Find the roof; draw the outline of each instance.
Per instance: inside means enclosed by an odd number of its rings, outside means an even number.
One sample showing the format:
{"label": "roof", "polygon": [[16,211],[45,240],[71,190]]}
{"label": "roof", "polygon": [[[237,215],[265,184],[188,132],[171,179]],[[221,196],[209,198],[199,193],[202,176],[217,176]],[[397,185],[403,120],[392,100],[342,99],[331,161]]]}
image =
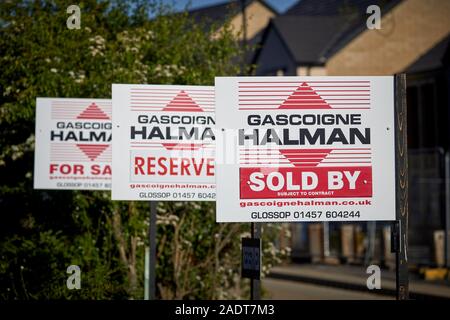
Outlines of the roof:
{"label": "roof", "polygon": [[414,62],[405,70],[408,73],[417,73],[426,71],[435,70],[443,67],[447,63],[449,63],[450,54],[450,34],[431,49],[421,56]]}
{"label": "roof", "polygon": [[[296,63],[301,64],[323,65],[326,60],[333,55],[366,29],[366,23],[367,15],[366,10],[368,5],[375,4],[380,5],[382,14],[385,14],[403,0],[324,0],[320,1],[314,0],[302,0],[292,7],[283,15],[273,19],[261,41],[262,46],[270,28],[275,28],[285,44]],[[260,51],[255,56],[255,63]]]}
{"label": "roof", "polygon": [[[334,42],[330,43],[329,47],[324,54],[327,59],[332,56],[352,41],[352,40],[363,32],[367,30],[366,20],[368,16],[365,10],[363,11],[356,11],[355,10],[356,14],[349,13],[347,16],[349,20],[348,27],[339,34],[337,34]],[[372,4],[378,4],[380,7],[382,16],[387,14],[389,12],[403,0],[371,0]],[[361,3],[365,1],[361,0],[349,0],[348,2],[357,3]],[[304,0],[309,1],[311,0]],[[326,0],[331,1],[333,0]]]}
{"label": "roof", "polygon": [[[228,1],[214,5],[191,10],[190,9],[189,14],[194,18],[196,22],[200,22],[215,23],[220,25],[225,23],[227,19],[239,13],[242,9],[242,1],[238,0],[232,0]],[[277,14],[279,13],[264,1],[263,0],[244,0],[245,7],[256,1],[260,2],[264,6],[269,10]]]}
{"label": "roof", "polygon": [[312,16],[321,15],[332,15],[347,14],[351,13],[366,14],[366,10],[369,5],[379,5],[381,8],[391,2],[399,2],[399,0],[319,0],[321,1],[313,0],[300,0],[299,2],[286,11],[285,15],[314,15]]}
{"label": "roof", "polygon": [[275,29],[285,44],[296,63],[309,64],[324,64],[323,55],[329,44],[336,36],[336,34],[347,27],[346,21],[340,17],[336,16],[281,16],[272,20],[272,24]]}

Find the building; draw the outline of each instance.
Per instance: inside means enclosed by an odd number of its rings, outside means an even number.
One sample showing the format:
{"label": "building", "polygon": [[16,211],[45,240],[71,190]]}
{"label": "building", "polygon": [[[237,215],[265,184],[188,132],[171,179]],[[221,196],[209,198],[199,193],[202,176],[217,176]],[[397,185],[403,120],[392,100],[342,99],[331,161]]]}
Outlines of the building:
{"label": "building", "polygon": [[[253,61],[255,65],[254,74],[263,76],[274,75],[322,76],[347,75],[391,75],[399,73],[407,73],[408,131],[410,190],[410,230],[409,237],[411,262],[419,265],[436,263],[434,231],[444,229],[446,218],[444,186],[444,154],[449,152],[450,146],[450,59],[450,1],[430,0],[321,0],[301,0],[284,14],[272,18],[263,33]],[[309,257],[331,252],[350,261],[359,258],[367,261],[387,250],[382,244],[388,242],[388,237],[374,237],[373,233],[382,234],[383,224],[379,224],[376,232],[371,224],[340,227],[336,222],[317,229],[312,223],[307,230],[305,223],[295,226],[293,232],[293,250],[302,258],[307,251]],[[381,9],[381,29],[368,29],[366,25],[368,5],[377,4]],[[364,258],[361,252],[362,238],[373,238]],[[322,252],[311,243],[331,243],[331,248],[325,244]],[[344,244],[344,238],[351,233],[351,248]],[[323,237],[319,235],[324,230],[331,230]],[[315,236],[315,242],[306,240]],[[372,252],[372,258],[367,256],[368,251]],[[334,249],[332,243],[339,243]]]}
{"label": "building", "polygon": [[[242,42],[252,48],[261,41],[261,37],[270,20],[278,15],[277,11],[264,1],[260,0],[234,0],[222,2],[216,5],[204,7],[189,11],[189,14],[199,23],[206,23],[207,27],[214,26],[219,33],[221,29],[228,21],[234,33]],[[250,63],[253,59],[254,50],[252,49],[247,52],[245,59],[246,63]]]}

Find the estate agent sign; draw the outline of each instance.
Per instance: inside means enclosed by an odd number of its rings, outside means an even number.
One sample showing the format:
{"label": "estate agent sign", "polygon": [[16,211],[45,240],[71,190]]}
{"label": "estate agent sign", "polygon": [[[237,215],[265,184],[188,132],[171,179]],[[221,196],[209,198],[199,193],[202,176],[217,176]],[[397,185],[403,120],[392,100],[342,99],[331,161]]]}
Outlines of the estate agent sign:
{"label": "estate agent sign", "polygon": [[215,201],[215,168],[214,164],[215,138],[213,130],[215,126],[214,105],[214,88],[210,86],[133,85],[132,85],[113,84],[112,92],[113,106],[113,169],[115,173],[113,177],[112,200],[146,200]]}
{"label": "estate agent sign", "polygon": [[[224,133],[218,136],[216,164],[217,192],[217,222],[254,222],[390,220],[395,220],[395,163],[394,140],[394,86],[393,77],[217,77],[216,81],[216,118],[218,132]],[[228,156],[230,152],[236,156],[232,159]]]}
{"label": "estate agent sign", "polygon": [[36,109],[34,189],[100,190],[111,190],[111,144],[112,132],[111,115],[112,111],[111,100],[98,99],[37,98]]}

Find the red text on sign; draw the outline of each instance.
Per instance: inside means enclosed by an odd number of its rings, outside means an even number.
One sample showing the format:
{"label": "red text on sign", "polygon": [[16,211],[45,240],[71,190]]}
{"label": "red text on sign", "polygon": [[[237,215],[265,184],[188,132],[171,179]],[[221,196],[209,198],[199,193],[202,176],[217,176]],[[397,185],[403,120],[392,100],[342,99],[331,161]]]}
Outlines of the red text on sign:
{"label": "red text on sign", "polygon": [[324,198],[347,197],[372,197],[372,167],[316,167],[314,168],[240,168],[240,191],[241,199],[296,198]]}
{"label": "red text on sign", "polygon": [[49,171],[50,175],[74,175],[81,176],[86,174],[95,175],[111,175],[111,165],[101,165],[97,164],[93,165],[75,164],[62,164],[56,163],[58,164],[52,163],[54,164],[50,164]]}
{"label": "red text on sign", "polygon": [[163,175],[176,176],[199,176],[203,175],[210,176],[214,176],[214,158],[203,158],[187,157],[179,158],[157,157],[154,156],[146,157],[135,156],[133,161],[134,169],[134,174],[138,176],[152,175],[165,176]]}

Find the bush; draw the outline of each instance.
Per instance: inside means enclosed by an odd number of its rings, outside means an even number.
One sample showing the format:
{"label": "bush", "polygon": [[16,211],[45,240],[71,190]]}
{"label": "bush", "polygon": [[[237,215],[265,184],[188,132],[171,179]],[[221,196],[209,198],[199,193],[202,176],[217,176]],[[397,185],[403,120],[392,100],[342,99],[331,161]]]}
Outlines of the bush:
{"label": "bush", "polygon": [[[162,5],[143,1],[84,1],[81,5],[81,30],[66,29],[66,1],[59,0],[23,1],[1,1],[0,6],[0,210],[2,217],[0,228],[0,298],[5,299],[143,299],[144,248],[147,242],[148,204],[135,202],[111,202],[109,192],[33,190],[32,175],[33,166],[35,102],[37,97],[111,98],[111,83],[145,83],[214,85],[214,76],[236,75],[240,68],[236,60],[242,53],[238,42],[227,25],[217,31],[216,26],[197,25],[185,14],[175,14]],[[157,256],[158,296],[162,298],[243,298],[248,289],[240,279],[240,236],[250,228],[246,224],[215,224],[214,203],[159,203]],[[73,264],[79,265],[82,272],[82,290],[66,289],[67,267]],[[272,255],[264,262],[273,263],[281,253],[271,250]]]}

